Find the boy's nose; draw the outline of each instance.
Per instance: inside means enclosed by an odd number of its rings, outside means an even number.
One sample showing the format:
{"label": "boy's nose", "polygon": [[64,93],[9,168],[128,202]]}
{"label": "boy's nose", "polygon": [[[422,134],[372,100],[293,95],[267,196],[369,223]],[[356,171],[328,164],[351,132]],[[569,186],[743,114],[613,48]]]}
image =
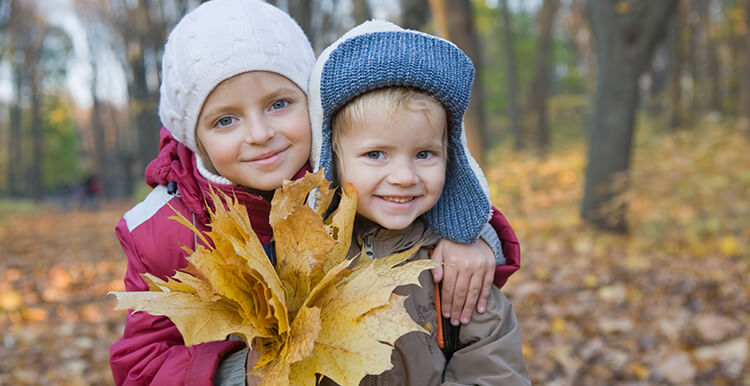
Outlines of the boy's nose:
{"label": "boy's nose", "polygon": [[418,179],[416,171],[413,166],[407,163],[399,163],[401,164],[394,165],[394,167],[389,174],[388,182],[394,185],[410,186],[416,184]]}

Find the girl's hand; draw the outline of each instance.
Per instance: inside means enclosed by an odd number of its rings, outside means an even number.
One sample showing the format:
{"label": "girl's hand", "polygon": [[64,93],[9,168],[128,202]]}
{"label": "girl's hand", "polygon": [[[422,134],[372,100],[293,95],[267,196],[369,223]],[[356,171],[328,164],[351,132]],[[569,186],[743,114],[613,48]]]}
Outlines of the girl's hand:
{"label": "girl's hand", "polygon": [[435,282],[442,282],[441,307],[444,317],[451,318],[451,325],[467,324],[471,321],[471,317],[475,304],[479,313],[483,313],[486,309],[487,301],[493,281],[495,266],[495,257],[490,247],[482,240],[472,244],[461,244],[443,238],[437,245],[431,256],[433,260],[444,264],[432,270]]}

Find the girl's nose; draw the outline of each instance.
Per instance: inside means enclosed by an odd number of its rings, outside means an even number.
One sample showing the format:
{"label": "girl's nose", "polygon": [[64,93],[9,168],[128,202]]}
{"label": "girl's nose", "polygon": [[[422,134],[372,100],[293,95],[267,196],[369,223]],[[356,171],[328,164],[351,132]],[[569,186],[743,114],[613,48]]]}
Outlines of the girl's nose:
{"label": "girl's nose", "polygon": [[267,142],[275,136],[276,132],[266,119],[260,118],[254,118],[248,119],[246,128],[245,141],[249,144],[263,144]]}

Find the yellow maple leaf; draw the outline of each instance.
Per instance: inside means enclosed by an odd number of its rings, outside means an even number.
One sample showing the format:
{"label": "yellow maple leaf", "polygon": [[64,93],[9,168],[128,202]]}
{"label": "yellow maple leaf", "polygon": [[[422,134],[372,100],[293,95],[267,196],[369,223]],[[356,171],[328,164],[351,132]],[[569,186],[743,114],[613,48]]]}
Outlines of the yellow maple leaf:
{"label": "yellow maple leaf", "polygon": [[[348,183],[343,187],[338,208],[324,220],[322,216],[336,193],[320,171],[293,182],[287,181],[275,193],[269,218],[274,231],[277,265],[272,265],[252,228],[246,211],[237,200],[212,192],[211,230],[203,233],[179,213],[174,219],[191,229],[203,243],[190,253],[186,269],[166,281],[148,274],[142,276],[149,285],[149,292],[110,292],[117,296],[119,309],[131,309],[169,317],[181,332],[186,345],[226,339],[229,334],[238,335],[249,345],[262,354],[251,373],[262,377],[261,385],[315,384],[317,375],[324,375],[342,385],[356,385],[366,374],[379,374],[391,367],[390,357],[395,340],[407,332],[425,330],[411,319],[403,305],[404,297],[392,293],[397,286],[418,283],[419,273],[436,265],[430,259],[403,263],[419,249],[419,244],[408,251],[373,260],[364,258],[347,260],[357,206],[355,189]],[[316,200],[312,209],[307,200]]]}

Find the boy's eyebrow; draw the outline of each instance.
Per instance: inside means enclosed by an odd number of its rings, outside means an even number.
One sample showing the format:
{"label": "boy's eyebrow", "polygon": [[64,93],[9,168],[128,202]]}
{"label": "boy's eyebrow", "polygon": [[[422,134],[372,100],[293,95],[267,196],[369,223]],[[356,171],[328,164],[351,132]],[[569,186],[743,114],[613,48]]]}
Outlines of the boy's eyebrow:
{"label": "boy's eyebrow", "polygon": [[[385,139],[369,139],[365,138],[358,141],[354,146],[357,148],[376,148],[387,149],[399,146],[391,140]],[[442,148],[445,142],[441,140],[432,140],[430,141],[426,141],[418,144],[414,147],[423,148],[428,148],[432,147],[437,148]]]}

